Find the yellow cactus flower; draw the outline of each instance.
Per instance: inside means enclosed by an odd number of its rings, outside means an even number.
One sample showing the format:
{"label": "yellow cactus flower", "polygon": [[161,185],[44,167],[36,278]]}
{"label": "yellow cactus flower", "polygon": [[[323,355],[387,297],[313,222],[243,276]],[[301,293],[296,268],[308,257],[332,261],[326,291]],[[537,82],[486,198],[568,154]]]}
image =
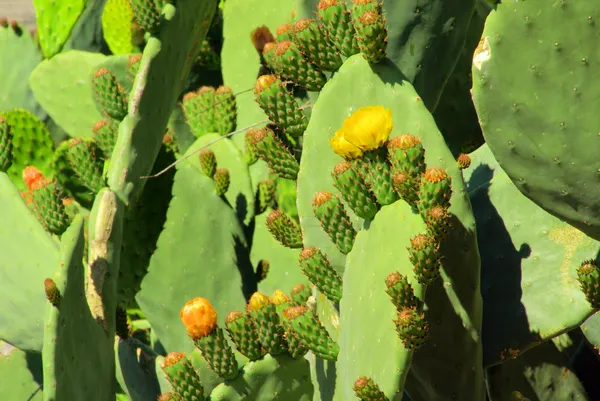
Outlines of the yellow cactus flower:
{"label": "yellow cactus flower", "polygon": [[276,289],[272,297],[272,301],[275,305],[279,305],[290,301],[289,297],[282,291],[278,289],[277,291]]}
{"label": "yellow cactus flower", "polygon": [[330,140],[330,144],[336,153],[347,159],[353,159],[361,156],[363,152],[370,151],[379,148],[385,144],[393,127],[392,115],[390,109],[386,109],[382,106],[367,106],[359,109],[344,121],[342,128],[336,132],[335,136]]}
{"label": "yellow cactus flower", "polygon": [[259,292],[255,292],[251,297],[247,307],[249,311],[257,311],[270,304],[271,302],[271,298],[266,295]]}
{"label": "yellow cactus flower", "polygon": [[199,297],[187,302],[180,312],[180,318],[184,325],[189,336],[194,339],[199,339],[205,337],[214,331],[217,327],[217,314],[210,302],[204,298]]}

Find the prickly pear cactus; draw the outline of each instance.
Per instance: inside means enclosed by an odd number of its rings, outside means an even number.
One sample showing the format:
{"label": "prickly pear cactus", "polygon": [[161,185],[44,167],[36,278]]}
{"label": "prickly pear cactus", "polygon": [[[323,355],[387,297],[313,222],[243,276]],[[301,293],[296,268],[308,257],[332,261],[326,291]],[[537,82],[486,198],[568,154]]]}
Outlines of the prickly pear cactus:
{"label": "prickly pear cactus", "polygon": [[131,2],[127,0],[107,0],[102,15],[102,25],[104,38],[113,54],[128,54],[134,52],[133,37],[134,30],[132,26],[133,22],[133,11],[131,7]]}
{"label": "prickly pear cactus", "polygon": [[67,3],[45,0],[34,0],[33,2],[36,12],[36,19],[39,41],[44,57],[48,59],[57,54],[62,48],[69,37],[72,30],[85,7],[86,0],[74,0]]}
{"label": "prickly pear cactus", "polygon": [[0,389],[0,397],[7,399],[24,399],[32,401],[40,401],[44,398],[40,389],[42,378],[42,363],[40,355],[36,353],[22,351],[6,342],[0,341],[0,374],[6,379]]}

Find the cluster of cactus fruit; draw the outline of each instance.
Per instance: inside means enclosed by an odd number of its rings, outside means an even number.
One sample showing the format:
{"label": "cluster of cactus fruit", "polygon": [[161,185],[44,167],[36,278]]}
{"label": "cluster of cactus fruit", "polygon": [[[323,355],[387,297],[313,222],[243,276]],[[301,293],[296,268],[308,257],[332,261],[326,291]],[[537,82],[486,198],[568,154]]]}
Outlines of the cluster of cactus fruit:
{"label": "cluster of cactus fruit", "polygon": [[[370,0],[176,0],[108,0],[104,2],[35,2],[37,31],[32,35],[15,22],[0,19],[0,69],[11,77],[0,99],[0,207],[5,213],[0,238],[0,304],[10,306],[0,317],[0,371],[12,378],[0,386],[1,399],[131,401],[270,400],[318,401],[596,399],[600,395],[581,373],[600,369],[594,355],[600,346],[600,233],[594,181],[600,166],[589,143],[597,130],[586,113],[595,93],[594,76],[600,7],[590,2],[492,4],[485,0],[433,0],[427,5]],[[566,31],[545,32],[558,21],[584,27],[576,44]],[[578,107],[564,107],[556,97],[571,92]],[[569,146],[555,146],[569,134]]]}

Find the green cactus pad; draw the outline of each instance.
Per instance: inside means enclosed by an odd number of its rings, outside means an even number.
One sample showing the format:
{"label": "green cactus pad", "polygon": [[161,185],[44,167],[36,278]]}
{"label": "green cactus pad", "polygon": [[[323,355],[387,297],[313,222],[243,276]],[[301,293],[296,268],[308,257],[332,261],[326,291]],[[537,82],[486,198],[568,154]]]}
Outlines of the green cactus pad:
{"label": "green cactus pad", "polygon": [[389,401],[385,395],[380,389],[378,385],[370,378],[364,377],[360,377],[355,381],[353,388],[356,396],[362,401]]}
{"label": "green cactus pad", "polygon": [[107,68],[102,68],[95,71],[92,80],[92,86],[95,94],[95,98],[101,111],[112,118],[121,121],[127,114],[128,103],[127,94],[124,89],[118,81],[116,75]]}
{"label": "green cactus pad", "polygon": [[353,227],[344,205],[338,197],[329,192],[319,192],[314,195],[313,206],[314,214],[320,222],[321,227],[328,235],[331,240],[342,254],[347,254],[352,250],[356,232]]}
{"label": "green cactus pad", "polygon": [[354,2],[351,12],[352,16],[352,22],[356,31],[356,38],[358,46],[361,52],[370,63],[376,63],[382,60],[386,54],[388,31],[387,33],[386,18],[383,16],[382,5],[379,0],[374,0],[368,3],[363,1],[362,3]]}
{"label": "green cactus pad", "polygon": [[330,40],[344,56],[349,57],[360,52],[356,38],[356,32],[352,22],[350,12],[346,7],[346,3],[341,1],[321,0],[317,6],[318,16],[323,25],[322,26],[327,36]]}
{"label": "green cactus pad", "polygon": [[317,356],[323,359],[330,360],[336,360],[339,352],[339,347],[337,343],[333,341],[314,313],[305,306],[294,306],[284,311],[284,319],[287,319],[294,334],[299,337],[304,344]]}
{"label": "green cactus pad", "polygon": [[299,167],[298,162],[290,151],[285,146],[272,130],[268,128],[255,131],[252,139],[254,146],[259,158],[267,164],[273,173],[277,174],[280,178],[295,180],[298,173]]}
{"label": "green cactus pad", "polygon": [[431,285],[439,276],[440,262],[439,249],[439,245],[433,237],[423,234],[419,234],[411,238],[409,250],[409,258],[414,267],[415,276],[418,282],[424,285]]}
{"label": "green cactus pad", "polygon": [[379,208],[377,201],[365,182],[362,176],[355,170],[350,162],[343,162],[336,165],[332,172],[335,186],[344,198],[352,210],[357,216],[370,221],[375,215]]}
{"label": "green cactus pad", "polygon": [[300,228],[297,223],[286,214],[278,210],[273,210],[268,216],[265,221],[265,225],[274,238],[283,245],[289,248],[298,248],[302,247],[302,234]]}
{"label": "green cactus pad", "polygon": [[[598,35],[597,21],[600,15],[595,4],[584,2],[535,5],[528,2],[520,2],[513,4],[499,4],[490,14],[486,21],[482,38],[475,52],[473,67],[473,98],[486,142],[510,178],[523,194],[550,213],[567,222],[593,238],[600,240],[600,207],[596,183],[600,162],[591,145],[598,137],[596,110],[593,99],[598,96],[599,90],[596,79],[600,50],[594,43]],[[551,40],[545,28],[559,23],[564,26],[579,26],[577,35],[567,28],[554,33]],[[526,49],[528,57],[521,57],[522,52],[515,49]],[[563,146],[568,137],[569,147]]]}
{"label": "green cactus pad", "polygon": [[225,86],[221,86],[216,89],[215,95],[214,120],[216,131],[222,135],[227,135],[235,130],[237,108],[236,101],[231,88]]}
{"label": "green cactus pad", "polygon": [[361,158],[354,159],[352,163],[357,172],[362,176],[375,196],[379,204],[384,205],[389,205],[398,199],[398,195],[393,184],[392,178],[391,167],[389,163],[384,149],[382,148],[365,153]]}
{"label": "green cactus pad", "polygon": [[394,321],[398,335],[406,349],[415,351],[422,347],[429,335],[429,325],[425,319],[424,313],[418,312],[416,308],[403,308],[398,313],[396,320]]}
{"label": "green cactus pad", "polygon": [[98,193],[105,185],[102,175],[103,165],[103,161],[100,157],[100,150],[96,145],[94,141],[84,140],[79,138],[69,141],[67,153],[67,159],[71,168],[85,186],[95,193]]}
{"label": "green cactus pad", "polygon": [[42,378],[42,364],[41,357],[38,353],[26,352],[19,349],[6,342],[0,341],[0,375],[4,378],[4,382],[0,389],[0,397],[7,400],[12,399],[34,401],[42,401],[44,396],[40,390],[40,385]]}
{"label": "green cactus pad", "polygon": [[133,337],[126,339],[118,339],[115,343],[114,351],[115,355],[115,366],[117,382],[130,399],[126,401],[136,401],[153,400],[157,399],[160,392],[159,384],[155,373],[155,369],[160,369],[160,364],[157,360],[157,356],[150,351],[147,346]]}
{"label": "green cactus pad", "polygon": [[276,66],[276,71],[284,78],[291,81],[296,85],[301,87],[309,91],[319,91],[326,82],[326,78],[322,71],[319,70],[305,59],[296,44],[288,40],[284,40],[277,43],[274,53],[274,62]]}
{"label": "green cactus pad", "polygon": [[44,0],[34,0],[33,4],[35,8],[36,22],[39,43],[44,57],[48,59],[60,52],[71,33],[86,4],[86,0],[74,0],[67,3]]}
{"label": "green cactus pad", "polygon": [[421,214],[425,215],[427,210],[434,206],[439,206],[446,208],[450,206],[450,200],[452,191],[451,180],[444,169],[437,167],[433,167],[426,170],[422,177],[419,189],[419,195],[418,208]]}
{"label": "green cactus pad", "polygon": [[128,54],[134,51],[132,28],[134,14],[132,8],[132,2],[129,0],[107,0],[102,13],[102,29],[104,38],[110,50],[114,54]]}
{"label": "green cactus pad", "polygon": [[195,136],[199,137],[208,133],[216,132],[215,117],[215,89],[211,87],[205,86],[194,92],[190,92],[184,96],[182,104],[188,125]]}
{"label": "green cactus pad", "polygon": [[326,256],[318,248],[305,248],[300,254],[299,262],[303,272],[316,287],[323,294],[329,299],[334,302],[339,302],[342,295],[342,278],[333,268]]}
{"label": "green cactus pad", "polygon": [[257,194],[258,200],[257,205],[258,209],[257,214],[263,213],[269,208],[274,208],[276,201],[275,194],[276,196],[276,182],[272,180],[263,180],[258,183],[258,189]]}
{"label": "green cactus pad", "polygon": [[131,0],[131,5],[135,18],[135,20],[139,25],[143,31],[151,33],[156,33],[160,28],[162,8],[165,2],[162,0]]}
{"label": "green cactus pad", "polygon": [[211,399],[227,401],[272,401],[274,396],[285,400],[304,401],[312,401],[314,389],[310,380],[308,363],[303,358],[296,360],[285,354],[275,356],[267,355],[262,359],[245,365],[242,373],[235,379],[224,383],[216,387],[211,394]]}
{"label": "green cactus pad", "polygon": [[217,328],[211,333],[194,341],[195,345],[200,351],[211,369],[219,376],[225,379],[230,379],[235,378],[238,374],[238,364],[232,350],[227,341],[221,328]]}
{"label": "green cactus pad", "polygon": [[324,71],[335,71],[341,66],[342,60],[338,51],[328,37],[322,30],[316,20],[304,18],[297,21],[293,27],[294,32],[293,39],[304,56],[312,63],[320,69]]}
{"label": "green cactus pad", "polygon": [[522,194],[500,167],[488,147],[485,145],[471,154],[472,166],[463,171],[476,218],[478,243],[482,261],[481,284],[484,309],[483,322],[483,362],[485,366],[502,363],[513,355],[518,355],[567,330],[578,326],[594,312],[581,289],[577,277],[577,269],[583,261],[595,256],[600,250],[600,244],[580,231],[546,212]]}
{"label": "green cactus pad", "polygon": [[209,149],[202,149],[199,154],[200,166],[201,170],[207,177],[212,178],[214,177],[217,169],[217,161],[215,155],[213,151]]}
{"label": "green cactus pad", "polygon": [[184,353],[176,352],[172,352],[167,355],[164,360],[161,367],[166,374],[175,394],[183,400],[204,400],[204,390],[197,373],[194,369],[191,363]]}
{"label": "green cactus pad", "polygon": [[4,117],[0,116],[0,172],[5,172],[9,169],[12,164],[13,156],[13,146],[11,128],[8,123]]}
{"label": "green cactus pad", "polygon": [[419,301],[415,295],[414,291],[406,275],[403,275],[398,272],[394,272],[387,276],[385,282],[387,287],[386,292],[390,297],[393,304],[399,311],[405,308],[415,308],[419,305]]}
{"label": "green cactus pad", "polygon": [[255,86],[255,90],[256,100],[262,109],[273,123],[286,133],[294,137],[302,136],[308,124],[308,120],[300,108],[297,101],[282,82],[282,81],[273,75],[264,75],[259,77]]}
{"label": "green cactus pad", "polygon": [[217,168],[215,171],[214,177],[215,186],[215,190],[218,196],[225,196],[229,188],[230,184],[230,174],[228,170],[223,168]]}
{"label": "green cactus pad", "polygon": [[[287,343],[284,338],[284,331],[280,321],[279,315],[277,314],[276,307],[265,295],[256,292],[251,299],[248,308],[249,313],[256,324],[257,330],[258,338],[264,349],[271,355],[279,355],[287,349]],[[265,299],[254,303],[257,295]]]}
{"label": "green cactus pad", "polygon": [[117,138],[118,132],[118,122],[112,119],[105,119],[97,122],[92,128],[92,136],[95,141],[97,145],[101,150],[103,154],[105,159],[109,159],[111,157],[115,142]]}
{"label": "green cactus pad", "polygon": [[248,313],[246,314],[239,311],[232,311],[227,316],[225,323],[228,332],[232,341],[235,345],[238,352],[247,357],[251,362],[262,358],[265,354],[261,344],[257,339],[258,335],[258,331],[255,323]]}
{"label": "green cactus pad", "polygon": [[[42,357],[44,362],[43,373],[43,391],[45,400],[88,399],[92,393],[96,399],[109,399],[113,388],[107,384],[114,381],[113,344],[105,330],[95,319],[90,311],[86,297],[85,272],[82,262],[85,244],[83,218],[79,214],[61,238],[60,257],[60,264],[56,264],[53,278],[62,295],[59,309],[47,304]],[[94,344],[94,352],[90,352],[90,344]],[[86,358],[80,357],[87,354]]]}
{"label": "green cactus pad", "polygon": [[41,171],[43,175],[48,176],[52,173],[51,161],[54,150],[53,142],[47,127],[34,114],[27,110],[21,109],[15,109],[11,111],[2,113],[1,115],[9,125],[12,136],[12,154],[13,158],[11,167],[8,170],[8,175],[18,189],[25,190],[26,188],[21,178],[22,171],[28,166],[35,166]]}

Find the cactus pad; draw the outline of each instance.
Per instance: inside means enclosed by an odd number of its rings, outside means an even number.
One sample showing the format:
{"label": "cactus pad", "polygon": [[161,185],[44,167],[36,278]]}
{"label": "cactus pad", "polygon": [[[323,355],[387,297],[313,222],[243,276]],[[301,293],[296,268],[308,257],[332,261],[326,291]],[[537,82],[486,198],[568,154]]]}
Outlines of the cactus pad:
{"label": "cactus pad", "polygon": [[67,2],[69,3],[44,0],[34,0],[33,3],[36,13],[36,23],[38,30],[39,43],[44,57],[48,59],[60,52],[70,35],[72,30],[84,9],[86,4],[86,0],[75,0]]}
{"label": "cactus pad", "polygon": [[133,18],[134,16],[130,0],[107,0],[102,15],[102,26],[104,38],[109,48],[113,54],[128,54],[134,51],[132,30]]}

